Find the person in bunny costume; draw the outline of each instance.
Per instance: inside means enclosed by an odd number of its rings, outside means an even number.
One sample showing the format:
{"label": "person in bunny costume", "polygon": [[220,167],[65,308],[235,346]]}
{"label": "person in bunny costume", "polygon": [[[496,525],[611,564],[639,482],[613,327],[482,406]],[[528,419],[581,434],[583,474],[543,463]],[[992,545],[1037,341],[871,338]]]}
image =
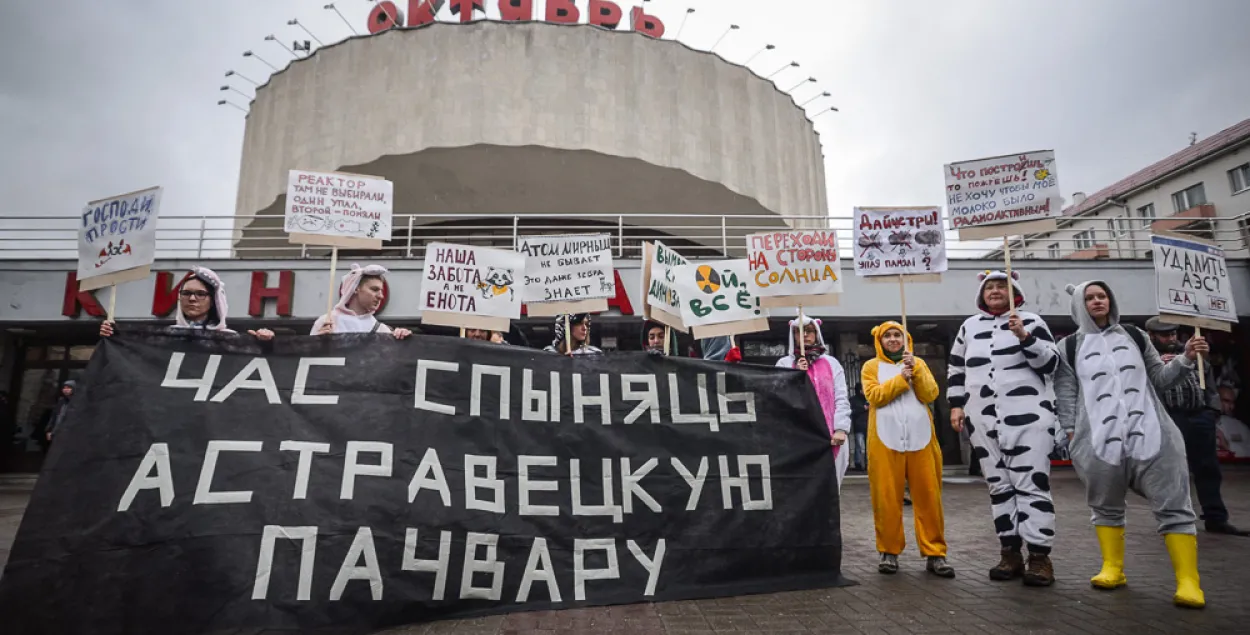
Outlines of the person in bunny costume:
{"label": "person in bunny costume", "polygon": [[[228,307],[225,285],[215,272],[205,267],[194,266],[175,287],[178,299],[174,324],[169,329],[203,330],[235,335],[236,332],[228,328],[226,320]],[[101,337],[112,337],[115,332],[115,322],[107,319],[101,325],[99,333]],[[273,340],[274,335],[273,331],[262,329],[248,330],[249,334],[263,341]]]}
{"label": "person in bunny costume", "polygon": [[[817,394],[831,438],[832,451],[834,455],[837,481],[840,488],[849,463],[849,455],[844,446],[851,429],[851,414],[847,384],[843,368],[836,358],[828,354],[823,336],[820,330],[821,320],[804,317],[789,322],[789,354],[777,360],[776,367],[796,369],[806,372]],[[803,338],[804,350],[801,356],[796,343],[799,337]]]}
{"label": "person in bunny costume", "polygon": [[397,339],[404,339],[412,335],[410,330],[403,328],[392,329],[376,319],[375,314],[385,297],[384,277],[388,271],[380,265],[369,265],[361,267],[353,262],[348,273],[343,276],[340,288],[340,297],[331,314],[320,316],[312,326],[310,335],[324,335],[338,333],[374,333],[391,334]]}
{"label": "person in bunny costume", "polygon": [[[952,428],[958,432],[967,427],[974,456],[978,458],[989,489],[994,526],[1001,544],[1001,562],[988,571],[990,580],[1005,581],[1021,578],[1026,586],[1050,586],[1055,579],[1049,555],[1055,538],[1055,513],[1050,484],[1050,457],[1056,434],[1055,398],[1051,378],[1058,365],[1058,351],[1049,328],[1038,314],[1011,310],[1008,294],[1011,290],[1016,308],[1026,303],[1015,271],[1009,276],[1001,271],[986,271],[978,275],[977,314],[966,319],[958,331],[948,359],[948,397]],[[1027,566],[1021,551],[1027,545]]]}

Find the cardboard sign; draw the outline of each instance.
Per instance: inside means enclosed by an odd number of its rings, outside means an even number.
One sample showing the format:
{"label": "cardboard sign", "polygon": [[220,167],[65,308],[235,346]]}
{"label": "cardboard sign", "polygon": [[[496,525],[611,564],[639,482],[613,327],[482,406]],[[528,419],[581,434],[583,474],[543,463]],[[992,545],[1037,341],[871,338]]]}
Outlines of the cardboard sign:
{"label": "cardboard sign", "polygon": [[525,257],[524,301],[531,316],[552,316],[567,313],[603,312],[607,310],[607,300],[615,296],[616,290],[610,235],[605,234],[595,235],[570,235],[522,237],[517,251]]}
{"label": "cardboard sign", "polygon": [[80,290],[91,290],[128,281],[147,279],[155,256],[155,234],[162,192],[161,186],[89,202],[82,211],[78,234],[78,263],[77,278]]}
{"label": "cardboard sign", "polygon": [[984,239],[1054,229],[1056,225],[1054,219],[1062,215],[1062,205],[1053,150],[1028,152],[945,165],[948,211],[952,229],[959,230],[961,239]]}
{"label": "cardboard sign", "polygon": [[644,317],[661,323],[684,332],[686,328],[681,319],[680,294],[675,287],[675,267],[689,264],[688,260],[661,242],[657,241],[653,243],[644,243],[644,269],[642,277],[644,288]]}
{"label": "cardboard sign", "polygon": [[939,207],[908,208],[904,207],[874,208],[857,208],[854,217],[854,263],[856,274],[862,276],[888,276],[937,274],[947,270],[946,242]]}
{"label": "cardboard sign", "polygon": [[674,268],[674,285],[681,300],[680,309],[683,323],[691,328],[695,339],[733,334],[750,333],[768,330],[767,310],[761,307],[748,282],[752,274],[748,259],[736,259],[683,265]]}
{"label": "cardboard sign", "polygon": [[292,243],[357,248],[380,249],[383,241],[392,238],[393,183],[377,177],[342,173],[326,173],[291,170],[289,176],[285,212],[285,227]]}
{"label": "cardboard sign", "polygon": [[837,295],[843,291],[836,230],[822,229],[751,234],[746,237],[751,275],[748,280],[752,293],[760,297],[761,306],[772,308],[800,306],[837,306]]}
{"label": "cardboard sign", "polygon": [[421,295],[422,324],[426,324],[505,331],[509,328],[509,321],[520,317],[524,285],[525,258],[519,253],[504,250],[434,242],[428,245],[424,266],[425,274]]}
{"label": "cardboard sign", "polygon": [[[1238,319],[1223,249],[1208,242],[1171,234],[1157,234],[1150,236],[1157,283],[1157,308],[1167,321],[1223,330],[1230,330],[1228,324],[1236,323]],[[1175,321],[1173,316],[1186,316],[1189,320]]]}

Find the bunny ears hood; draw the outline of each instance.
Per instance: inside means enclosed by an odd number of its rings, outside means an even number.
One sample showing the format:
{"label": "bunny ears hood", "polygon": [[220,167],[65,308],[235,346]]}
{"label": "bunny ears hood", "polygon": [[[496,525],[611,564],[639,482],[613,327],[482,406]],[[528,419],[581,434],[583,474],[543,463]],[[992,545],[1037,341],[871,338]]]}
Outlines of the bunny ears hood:
{"label": "bunny ears hood", "polygon": [[[988,315],[994,315],[989,310],[984,300],[985,288],[988,281],[993,280],[1007,280],[1008,276],[1005,272],[998,270],[987,270],[978,274],[979,285],[976,300],[976,305],[979,310]],[[1012,271],[1010,276],[1011,280],[1011,290],[1015,298],[1015,306],[1018,308],[1025,303],[1025,297],[1019,285],[1020,276],[1017,271]]]}
{"label": "bunny ears hood", "polygon": [[[359,287],[361,280],[366,276],[373,276],[382,277],[389,273],[387,269],[379,265],[368,265],[362,268],[357,263],[352,263],[350,270],[342,279],[340,287],[340,298],[335,307],[336,311],[352,312],[347,307]],[[375,312],[371,310],[361,315],[371,315]]]}
{"label": "bunny ears hood", "polygon": [[[218,275],[212,270],[194,265],[178,284],[175,289],[179,294],[186,282],[192,279],[198,280],[208,288],[212,302],[205,320],[205,328],[208,330],[227,331],[226,318],[228,311],[228,306],[224,284]],[[177,304],[175,322],[180,327],[189,328],[191,323],[182,312],[181,304]]]}
{"label": "bunny ears hood", "polygon": [[1099,333],[1101,330],[1095,321],[1089,314],[1085,304],[1085,290],[1091,285],[1101,286],[1106,292],[1109,300],[1109,306],[1108,325],[1115,325],[1119,323],[1120,316],[1118,308],[1118,303],[1112,290],[1105,281],[1097,280],[1089,280],[1076,285],[1067,284],[1066,291],[1072,295],[1070,309],[1071,315],[1082,333]]}
{"label": "bunny ears hood", "polygon": [[886,321],[872,329],[871,333],[873,337],[877,358],[888,363],[895,363],[886,356],[882,341],[884,334],[891,329],[896,329],[905,334],[906,338],[906,345],[904,350],[914,350],[914,343],[911,334],[906,331],[900,323],[893,321]]}
{"label": "bunny ears hood", "polygon": [[823,348],[827,348],[821,330],[822,320],[805,315],[788,322],[788,355],[792,357],[796,356],[797,343],[795,339],[795,330],[799,327],[800,321],[804,328],[809,325],[814,325],[816,329],[817,345]]}

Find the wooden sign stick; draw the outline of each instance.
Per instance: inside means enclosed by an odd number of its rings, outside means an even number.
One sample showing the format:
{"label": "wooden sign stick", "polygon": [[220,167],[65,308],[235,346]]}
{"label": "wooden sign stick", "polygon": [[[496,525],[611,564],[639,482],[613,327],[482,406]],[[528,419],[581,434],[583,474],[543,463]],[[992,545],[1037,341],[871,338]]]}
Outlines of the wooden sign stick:
{"label": "wooden sign stick", "polygon": [[1010,312],[1013,317],[1016,315],[1016,309],[1014,301],[1014,287],[1012,279],[1012,273],[1010,251],[1008,237],[1004,236],[1003,241],[1005,265],[1005,272],[1007,276],[1007,289],[1009,301],[1009,306]]}
{"label": "wooden sign stick", "polygon": [[798,322],[798,328],[800,332],[798,337],[800,350],[800,357],[805,357],[805,323],[802,305],[799,303],[798,308],[799,317]]}
{"label": "wooden sign stick", "polygon": [[115,283],[110,285],[111,289],[110,297],[106,317],[107,321],[111,322],[115,321],[115,311],[118,289],[117,284]]}
{"label": "wooden sign stick", "polygon": [[328,323],[333,324],[334,320],[333,311],[335,304],[334,286],[337,262],[337,258],[338,246],[332,247],[327,297],[327,319]]}
{"label": "wooden sign stick", "polygon": [[573,355],[570,320],[569,314],[565,313],[564,316],[564,328],[565,332],[566,354],[571,356]]}
{"label": "wooden sign stick", "polygon": [[459,337],[461,338],[465,338],[466,334],[466,328],[464,327],[460,327],[459,332]]}
{"label": "wooden sign stick", "polygon": [[670,356],[670,349],[671,327],[665,324],[664,331],[664,337],[663,350],[664,356]]}
{"label": "wooden sign stick", "polygon": [[[1202,354],[1197,354],[1197,368],[1199,376],[1200,386],[1201,390],[1206,391],[1205,370],[1204,360]],[[1195,327],[1194,335],[1197,337],[1202,337],[1201,327]]]}
{"label": "wooden sign stick", "polygon": [[899,281],[900,300],[901,312],[901,321],[903,329],[904,341],[904,350],[908,353],[912,352],[908,343],[907,311],[906,304],[904,276],[901,273],[898,277]]}

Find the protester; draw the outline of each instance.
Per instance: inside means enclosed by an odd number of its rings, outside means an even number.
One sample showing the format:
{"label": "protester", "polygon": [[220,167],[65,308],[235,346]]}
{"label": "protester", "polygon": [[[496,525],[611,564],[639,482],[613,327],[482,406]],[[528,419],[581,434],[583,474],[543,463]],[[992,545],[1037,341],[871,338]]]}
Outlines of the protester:
{"label": "protester", "polygon": [[735,345],[731,336],[719,336],[701,339],[699,343],[703,359],[711,361],[722,361],[728,363],[739,363],[743,360],[740,348]]}
{"label": "protester", "polygon": [[[801,370],[806,373],[816,392],[831,439],[832,452],[834,456],[837,482],[840,489],[849,461],[849,452],[842,451],[851,429],[851,412],[844,370],[837,359],[828,354],[820,327],[822,321],[805,316],[789,322],[788,345],[788,355],[775,362],[777,367]],[[801,336],[804,349],[800,355],[797,341]]]}
{"label": "protester", "polygon": [[1089,281],[1067,288],[1072,295],[1071,313],[1080,330],[1061,341],[1059,348],[1063,360],[1055,379],[1059,420],[1065,429],[1075,431],[1069,448],[1073,464],[1085,487],[1103,557],[1102,569],[1090,582],[1097,589],[1114,589],[1126,585],[1124,572],[1126,495],[1129,488],[1148,499],[1173,563],[1177,586],[1173,601],[1180,607],[1201,608],[1206,605],[1197,570],[1197,541],[1183,437],[1157,395],[1193,372],[1197,355],[1209,352],[1204,338],[1194,336],[1185,345],[1184,352],[1165,365],[1139,328],[1119,324],[1119,306],[1109,286],[1103,281]]}
{"label": "protester", "polygon": [[67,380],[61,386],[60,393],[54,406],[48,415],[44,428],[45,439],[50,445],[69,411],[76,384],[75,380]]}
{"label": "protester", "polygon": [[487,341],[497,344],[506,344],[508,343],[504,337],[503,333],[499,331],[490,331],[489,336]]}
{"label": "protester", "polygon": [[869,404],[863,393],[862,388],[856,388],[850,399],[850,403],[852,423],[852,432],[851,439],[853,448],[850,468],[859,471],[867,470],[867,438],[869,414]]}
{"label": "protester", "polygon": [[[1001,544],[1001,561],[988,572],[990,580],[1005,581],[1023,577],[1025,586],[1050,586],[1054,581],[1053,566],[1049,557],[1055,536],[1055,517],[1050,485],[1050,455],[1055,445],[1054,393],[1048,378],[1055,372],[1059,355],[1052,335],[1042,317],[1027,311],[1010,312],[1009,286],[1017,308],[1026,303],[1015,272],[1009,277],[1002,270],[979,273],[980,285],[975,303],[979,313],[964,320],[951,349],[948,364],[948,397],[951,427],[958,433],[967,427],[974,454],[979,460],[989,490],[994,527]],[[1021,550],[1027,544],[1027,569]]]}
{"label": "protester", "polygon": [[[204,267],[194,266],[175,287],[178,295],[178,304],[175,317],[175,324],[168,328],[175,330],[185,329],[215,331],[226,334],[236,334],[236,332],[227,328],[226,321],[228,306],[224,284],[216,273]],[[111,337],[115,332],[115,322],[106,319],[101,325],[99,333],[101,337]],[[273,331],[262,329],[248,330],[249,334],[263,341],[273,340],[274,335]]]}
{"label": "protester", "polygon": [[[554,329],[555,333],[552,343],[543,349],[544,351],[558,353],[562,355],[598,355],[603,354],[601,350],[589,344],[591,314],[579,314],[563,315],[556,316]],[[569,334],[568,338],[572,343],[572,352],[568,352],[566,339],[565,324],[566,317],[569,325]]]}
{"label": "protester", "polygon": [[326,335],[338,333],[373,333],[390,334],[401,340],[411,336],[411,331],[404,328],[392,329],[375,318],[375,314],[385,297],[384,277],[388,271],[380,265],[368,265],[363,268],[353,262],[348,273],[343,276],[340,286],[340,298],[330,314],[321,315],[312,326],[310,335]]}
{"label": "protester", "polygon": [[861,375],[864,392],[870,405],[868,441],[868,470],[877,546],[881,556],[878,567],[879,573],[892,574],[898,572],[898,558],[905,546],[903,523],[904,486],[909,488],[914,504],[915,532],[921,554],[926,558],[926,570],[940,577],[955,577],[955,571],[946,560],[947,546],[944,537],[944,519],[941,496],[942,458],[929,407],[939,395],[938,385],[924,361],[913,356],[911,338],[897,322],[887,321],[872,330],[877,356],[863,365]]}
{"label": "protester", "polygon": [[[1240,530],[1228,522],[1229,514],[1220,494],[1222,477],[1217,454],[1217,420],[1221,413],[1221,404],[1214,377],[1209,364],[1206,369],[1206,389],[1202,388],[1197,373],[1186,374],[1179,382],[1159,395],[1169,416],[1179,429],[1183,438],[1188,467],[1195,484],[1206,531],[1228,535],[1247,536],[1250,532]],[[1151,317],[1145,325],[1154,346],[1164,364],[1184,353],[1185,346],[1178,338],[1176,325],[1162,322],[1158,317]]]}
{"label": "protester", "polygon": [[[675,333],[661,323],[650,321],[645,321],[641,336],[643,351],[655,355],[671,355],[677,352],[678,341]],[[666,349],[664,340],[666,331],[669,335],[669,341]]]}

